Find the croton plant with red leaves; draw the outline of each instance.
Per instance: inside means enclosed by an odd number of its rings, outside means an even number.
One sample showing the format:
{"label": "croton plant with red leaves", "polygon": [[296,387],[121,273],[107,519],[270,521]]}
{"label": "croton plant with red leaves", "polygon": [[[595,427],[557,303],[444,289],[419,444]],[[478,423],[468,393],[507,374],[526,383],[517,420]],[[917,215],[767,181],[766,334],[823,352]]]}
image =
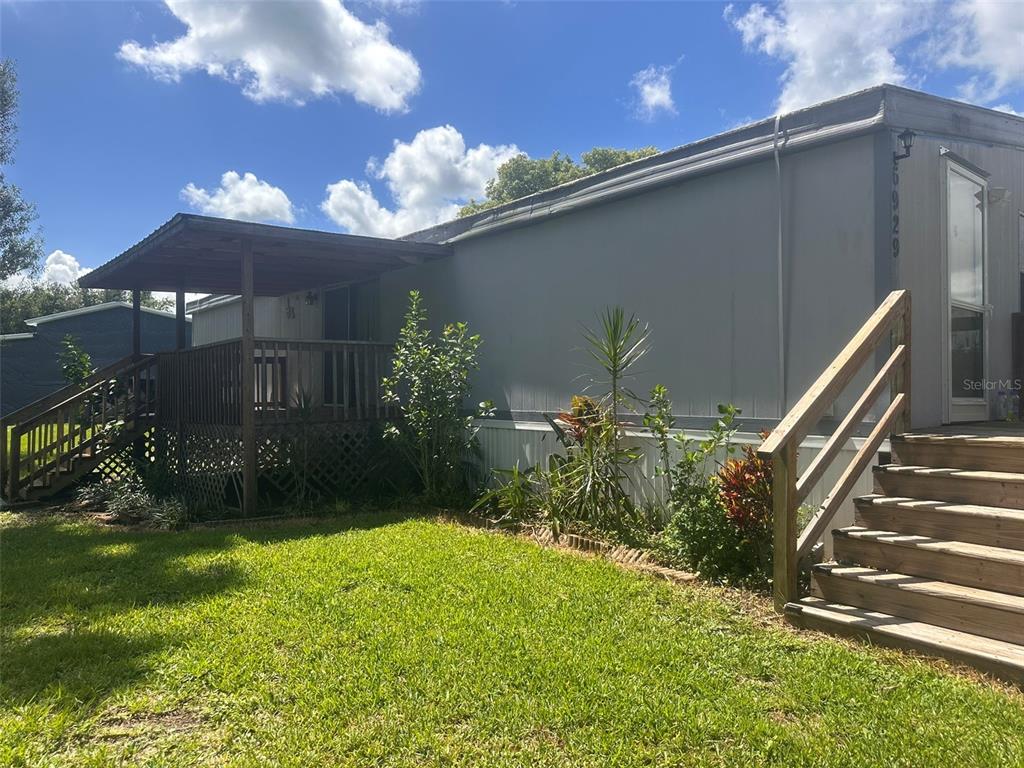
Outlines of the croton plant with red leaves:
{"label": "croton plant with red leaves", "polygon": [[[746,532],[769,529],[772,524],[772,464],[759,457],[754,446],[743,446],[744,459],[728,459],[719,471],[719,481],[720,493],[727,517],[739,529]],[[761,438],[766,438],[768,433],[764,431]]]}

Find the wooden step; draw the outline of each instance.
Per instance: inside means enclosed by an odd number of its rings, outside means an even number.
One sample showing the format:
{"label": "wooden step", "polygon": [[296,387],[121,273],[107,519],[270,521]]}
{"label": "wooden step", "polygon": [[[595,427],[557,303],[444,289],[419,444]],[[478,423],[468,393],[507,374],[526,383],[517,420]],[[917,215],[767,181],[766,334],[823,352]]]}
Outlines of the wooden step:
{"label": "wooden step", "polygon": [[966,429],[959,433],[913,433],[895,436],[891,440],[892,449],[902,464],[932,467],[955,467],[959,469],[1004,472],[1024,472],[1024,434],[994,434]]}
{"label": "wooden step", "polygon": [[1024,595],[1024,551],[986,546],[978,544],[855,527],[833,530],[834,556],[837,561],[943,581],[1016,595]]}
{"label": "wooden step", "polygon": [[876,644],[915,651],[965,664],[1018,684],[1024,684],[1024,647],[1019,645],[899,617],[890,614],[809,597],[786,605],[786,616],[798,626],[849,636],[865,638]]}
{"label": "wooden step", "polygon": [[890,531],[1020,550],[1024,550],[1024,510],[908,498],[873,495],[855,498],[855,518],[858,525],[869,529]]}
{"label": "wooden step", "polygon": [[1024,645],[1024,597],[870,568],[820,564],[812,568],[812,582],[817,595],[831,602],[883,611],[890,614],[968,633]]}
{"label": "wooden step", "polygon": [[1020,509],[1024,509],[1024,473],[997,472],[977,470],[964,470],[946,467],[942,468],[890,464],[874,468],[874,478],[876,486],[883,495]]}

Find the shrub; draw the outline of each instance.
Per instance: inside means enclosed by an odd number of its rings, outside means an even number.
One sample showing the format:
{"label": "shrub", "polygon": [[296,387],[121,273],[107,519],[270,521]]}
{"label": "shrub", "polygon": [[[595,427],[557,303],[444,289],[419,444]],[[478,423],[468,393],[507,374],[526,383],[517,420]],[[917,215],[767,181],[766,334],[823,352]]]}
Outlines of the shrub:
{"label": "shrub", "polygon": [[177,528],[189,520],[188,510],[180,500],[173,498],[158,498],[151,493],[142,477],[134,472],[128,472],[116,479],[105,479],[84,486],[78,490],[77,501],[82,506],[99,508],[108,513],[121,523],[142,523],[161,528]]}
{"label": "shrub", "polygon": [[471,508],[470,514],[486,509],[494,513],[493,522],[502,525],[519,525],[538,516],[542,502],[534,468],[521,470],[517,462],[510,470],[494,470],[499,483],[492,489],[485,492]]}
{"label": "shrub", "polygon": [[427,500],[434,503],[446,503],[462,496],[471,487],[475,467],[473,461],[478,452],[474,419],[494,413],[490,402],[480,403],[474,415],[462,416],[462,407],[470,393],[470,373],[477,368],[477,352],[481,343],[479,335],[471,335],[465,323],[446,324],[436,339],[426,326],[427,318],[419,292],[411,291],[408,311],[395,350],[392,375],[382,380],[383,401],[397,406],[401,418],[388,425],[386,435],[394,441],[416,472]]}
{"label": "shrub", "polygon": [[[640,459],[639,451],[621,447],[619,439],[620,426],[611,418],[611,412],[596,405],[596,410],[585,410],[578,415],[571,412],[560,414],[559,421],[568,425],[566,430],[556,423],[557,434],[565,449],[565,455],[551,455],[546,471],[539,475],[539,486],[542,491],[539,507],[543,517],[550,523],[556,535],[571,527],[579,527],[634,542],[645,534],[645,516],[633,501],[630,492],[631,482],[626,470]],[[587,399],[575,399],[579,402],[595,403]]]}
{"label": "shrub", "polygon": [[[740,411],[731,405],[720,405],[720,417],[706,440],[696,443],[679,435],[673,436],[683,455],[668,472],[672,483],[668,498],[672,517],[658,541],[658,552],[673,563],[696,571],[713,581],[763,588],[770,584],[772,549],[772,511],[771,466],[759,458],[753,446],[743,446],[743,458],[732,458],[735,449],[732,443],[736,430],[734,423]],[[662,437],[660,447],[665,451],[666,438]]]}
{"label": "shrub", "polygon": [[78,340],[71,334],[66,334],[61,341],[61,350],[58,354],[58,362],[64,378],[67,383],[81,386],[94,371],[91,356],[79,346]]}
{"label": "shrub", "polygon": [[[758,456],[754,446],[748,445],[742,448],[744,459],[728,458],[719,472],[720,491],[727,517],[739,529],[748,533],[771,532],[773,503],[772,494],[772,464]],[[766,439],[769,433],[763,432],[761,438]]]}
{"label": "shrub", "polygon": [[590,381],[591,395],[576,395],[571,399],[570,409],[554,418],[546,417],[565,453],[551,456],[546,466],[495,473],[499,486],[483,496],[474,508],[490,507],[503,520],[537,518],[549,524],[556,536],[569,528],[593,532],[631,543],[647,542],[652,535],[654,518],[647,509],[633,502],[634,479],[629,471],[642,457],[638,450],[622,446],[623,427],[619,415],[625,410],[635,410],[640,401],[628,386],[636,365],[649,351],[649,328],[619,307],[610,307],[600,314],[597,330],[583,328],[589,354],[601,370]]}

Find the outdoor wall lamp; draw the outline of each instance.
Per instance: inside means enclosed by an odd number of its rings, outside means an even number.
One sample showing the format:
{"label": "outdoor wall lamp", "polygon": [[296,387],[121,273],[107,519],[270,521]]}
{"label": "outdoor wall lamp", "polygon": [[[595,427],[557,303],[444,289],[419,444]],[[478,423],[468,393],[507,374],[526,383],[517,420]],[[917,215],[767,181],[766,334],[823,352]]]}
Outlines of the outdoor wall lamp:
{"label": "outdoor wall lamp", "polygon": [[312,306],[318,304],[318,297],[316,293],[312,291],[308,291],[304,299],[305,304],[308,306]]}
{"label": "outdoor wall lamp", "polygon": [[893,158],[895,162],[910,157],[912,147],[915,136],[914,132],[908,128],[901,132],[897,137],[903,149],[902,153],[893,152]]}

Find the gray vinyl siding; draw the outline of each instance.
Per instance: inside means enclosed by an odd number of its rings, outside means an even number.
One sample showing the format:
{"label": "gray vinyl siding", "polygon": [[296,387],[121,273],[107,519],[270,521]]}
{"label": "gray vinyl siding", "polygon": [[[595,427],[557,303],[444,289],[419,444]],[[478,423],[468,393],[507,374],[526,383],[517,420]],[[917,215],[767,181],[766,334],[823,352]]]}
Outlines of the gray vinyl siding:
{"label": "gray vinyl siding", "polygon": [[900,190],[901,240],[899,274],[900,285],[911,290],[913,305],[912,399],[914,425],[929,426],[941,423],[944,396],[943,372],[943,316],[946,300],[943,286],[944,166],[939,147],[945,147],[988,173],[989,189],[1004,188],[1010,194],[1001,202],[988,204],[988,303],[992,305],[989,329],[989,379],[1004,380],[1011,377],[1011,314],[1020,310],[1020,230],[1018,218],[1024,203],[1024,149],[964,140],[938,135],[918,135],[910,159],[901,161]]}
{"label": "gray vinyl siding", "polygon": [[[382,338],[396,336],[410,288],[421,289],[434,322],[465,320],[484,340],[473,398],[494,400],[499,410],[525,415],[564,409],[571,395],[582,390],[590,367],[581,346],[580,323],[593,323],[599,309],[618,303],[652,325],[654,351],[644,362],[635,387],[644,394],[655,382],[669,386],[679,415],[714,417],[718,402],[735,402],[748,417],[775,420],[785,410],[777,387],[776,184],[773,162],[757,162],[487,236],[457,242],[454,257],[383,275],[380,281]],[[788,405],[794,402],[875,308],[875,276],[874,139],[866,135],[782,157],[786,240],[786,330]]]}

